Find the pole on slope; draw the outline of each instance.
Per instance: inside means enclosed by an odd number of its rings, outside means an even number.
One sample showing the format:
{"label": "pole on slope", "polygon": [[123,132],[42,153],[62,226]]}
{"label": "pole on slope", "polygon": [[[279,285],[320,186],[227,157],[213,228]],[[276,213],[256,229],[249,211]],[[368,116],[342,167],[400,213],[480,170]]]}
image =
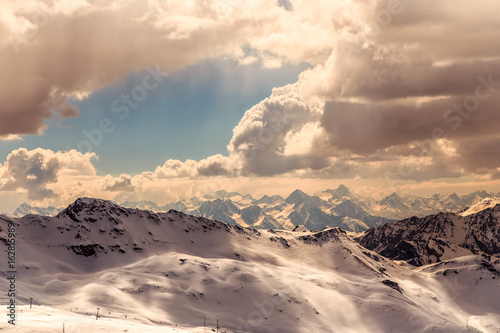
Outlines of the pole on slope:
{"label": "pole on slope", "polygon": [[96,320],[98,320],[99,309],[101,308],[97,308],[96,316]]}
{"label": "pole on slope", "polygon": [[33,298],[30,298],[30,310],[32,307]]}

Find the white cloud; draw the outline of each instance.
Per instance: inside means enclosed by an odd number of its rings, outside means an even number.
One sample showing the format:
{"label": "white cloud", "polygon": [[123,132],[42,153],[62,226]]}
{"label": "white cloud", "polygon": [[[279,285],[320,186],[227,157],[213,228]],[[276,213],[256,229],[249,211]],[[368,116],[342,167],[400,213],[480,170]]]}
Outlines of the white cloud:
{"label": "white cloud", "polygon": [[1,168],[0,177],[0,191],[15,191],[19,189],[27,190],[28,199],[33,200],[39,200],[56,196],[55,192],[49,188],[50,185],[58,182],[60,173],[72,173],[80,175],[91,174],[95,174],[95,170],[91,162],[95,155],[93,154],[87,154],[83,155],[73,150],[69,152],[55,152],[39,148],[29,151],[23,147],[10,153],[7,157],[6,161]]}
{"label": "white cloud", "polygon": [[102,184],[102,191],[121,192],[132,192],[136,189],[133,183],[133,179],[130,175],[122,174],[117,178],[115,178],[110,175],[107,175],[103,178],[95,181]]}
{"label": "white cloud", "polygon": [[14,134],[10,134],[8,135],[0,136],[0,141],[18,141],[22,140],[22,137],[20,135]]}

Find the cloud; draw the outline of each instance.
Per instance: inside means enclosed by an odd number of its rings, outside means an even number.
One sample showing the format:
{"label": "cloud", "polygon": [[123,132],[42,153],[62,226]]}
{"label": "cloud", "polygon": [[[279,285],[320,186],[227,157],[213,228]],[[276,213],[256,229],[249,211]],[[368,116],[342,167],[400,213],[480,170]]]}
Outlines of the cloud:
{"label": "cloud", "polygon": [[236,165],[234,165],[234,161],[230,158],[217,154],[218,155],[211,156],[206,159],[201,160],[197,165],[197,174],[200,176],[235,176],[239,171]]}
{"label": "cloud", "polygon": [[320,119],[321,113],[320,106],[313,104],[309,105],[302,98],[300,94],[300,86],[296,84],[274,89],[272,95],[246,112],[239,124],[233,129],[233,136],[228,146],[229,155],[239,160],[242,174],[266,176],[284,173],[302,168],[315,163],[322,164],[321,160],[314,157],[295,154],[285,154],[285,147],[291,136],[312,121]]}
{"label": "cloud", "polygon": [[0,141],[15,141],[22,140],[22,137],[16,134],[8,134],[10,135],[0,136]]}
{"label": "cloud", "polygon": [[110,175],[105,176],[102,180],[103,186],[103,190],[105,191],[118,192],[116,191],[125,192],[132,192],[135,190],[135,186],[133,184],[133,179],[130,175],[123,174],[116,178],[115,178]]}
{"label": "cloud", "polygon": [[[352,1],[340,11],[338,7],[321,5],[325,12],[332,9],[331,26],[326,29],[335,37],[322,44],[331,46],[328,56],[313,68],[303,72],[296,84],[275,90],[272,96],[249,110],[235,129],[227,150],[241,160],[243,174],[264,176],[294,172],[303,177],[360,177],[365,179],[390,173],[400,180],[422,180],[461,177],[468,172],[481,174],[494,172],[499,164],[495,157],[500,115],[497,110],[500,99],[500,62],[498,45],[490,42],[500,37],[500,25],[495,14],[500,8],[498,2],[488,1],[479,9],[468,1],[416,2],[402,1]],[[273,110],[292,117],[278,130],[273,130],[273,122],[266,118],[273,114]],[[293,3],[295,14],[302,3],[298,1]],[[316,28],[325,27],[320,20]],[[477,38],[479,34],[488,38]]]}
{"label": "cloud", "polygon": [[15,191],[19,189],[27,190],[28,199],[33,200],[38,200],[55,197],[56,195],[49,185],[58,182],[58,176],[62,173],[75,173],[79,175],[96,173],[90,160],[94,158],[95,154],[87,154],[83,155],[73,150],[69,152],[55,152],[39,148],[31,151],[29,151],[23,147],[12,152],[7,156],[7,160],[0,169],[0,191]]}
{"label": "cloud", "polygon": [[217,176],[238,176],[239,170],[233,159],[228,157],[218,154],[209,157],[198,162],[189,159],[184,162],[172,159],[166,161],[163,166],[158,166],[153,173],[147,172],[143,173],[143,176],[149,178],[162,179],[185,178],[191,178]]}
{"label": "cloud", "polygon": [[163,166],[157,167],[154,173],[155,178],[162,179],[175,178],[192,177],[196,174],[196,170],[197,162],[193,160],[189,160],[189,159],[184,162],[177,160],[170,159],[165,162]]}
{"label": "cloud", "polygon": [[[80,111],[68,102],[69,98],[82,99],[128,75],[146,68],[160,66],[162,76],[177,71],[206,58],[225,55],[236,56],[243,46],[248,46],[249,39],[255,39],[255,43],[270,31],[286,28],[277,26],[278,17],[285,16],[286,11],[276,3],[265,1],[238,2],[221,12],[219,0],[171,1],[144,1],[140,0],[59,2],[5,0],[2,4],[2,13],[0,17],[0,36],[6,37],[1,39],[0,50],[0,135],[19,134],[40,134],[45,130],[45,119],[77,116]],[[254,15],[259,11],[266,15]]]}

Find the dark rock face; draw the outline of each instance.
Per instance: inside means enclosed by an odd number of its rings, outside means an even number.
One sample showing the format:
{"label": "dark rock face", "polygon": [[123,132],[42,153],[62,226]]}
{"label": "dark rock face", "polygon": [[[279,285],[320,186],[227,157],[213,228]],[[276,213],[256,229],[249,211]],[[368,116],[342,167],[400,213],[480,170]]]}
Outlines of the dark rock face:
{"label": "dark rock face", "polygon": [[92,244],[88,245],[73,245],[68,247],[75,253],[75,254],[84,256],[85,257],[95,256],[96,254],[104,249],[103,247],[97,244]]}
{"label": "dark rock face", "polygon": [[419,266],[441,261],[441,257],[446,253],[447,257],[453,256],[455,252],[463,252],[468,250],[472,254],[482,254],[493,255],[500,254],[500,205],[475,214],[463,217],[452,213],[442,213],[421,218],[415,217],[369,229],[365,234],[357,240],[361,245],[386,257],[395,260],[403,260],[415,266]]}
{"label": "dark rock face", "polygon": [[399,287],[399,286],[396,282],[389,280],[383,280],[382,283],[387,286],[397,291],[402,294],[403,294],[403,289]]}

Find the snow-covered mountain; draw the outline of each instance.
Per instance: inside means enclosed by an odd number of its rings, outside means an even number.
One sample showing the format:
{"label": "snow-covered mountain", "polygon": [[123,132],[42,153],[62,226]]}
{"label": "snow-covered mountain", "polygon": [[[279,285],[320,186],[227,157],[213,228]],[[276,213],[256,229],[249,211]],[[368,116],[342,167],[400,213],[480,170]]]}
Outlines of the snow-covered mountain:
{"label": "snow-covered mountain", "polygon": [[265,195],[259,199],[233,192],[219,191],[201,198],[196,197],[186,201],[181,201],[160,206],[148,201],[138,202],[125,202],[121,205],[125,207],[147,209],[157,212],[166,212],[172,208],[192,215],[200,216],[246,227],[282,229],[291,230],[298,225],[304,225],[311,229],[321,229],[328,226],[341,228],[350,231],[363,231],[373,226],[381,225],[385,223],[414,216],[420,217],[441,212],[455,212],[475,204],[491,194],[484,191],[477,192],[460,197],[456,194],[448,195],[441,195],[437,194],[428,197],[408,196],[400,196],[394,193],[380,200],[365,197],[354,194],[344,185],[340,185],[337,189],[324,190],[317,195],[310,195],[298,189],[294,191],[286,198],[276,195],[272,196]]}
{"label": "snow-covered mountain", "polygon": [[271,196],[265,195],[259,199],[252,198],[249,194],[244,196],[235,192],[218,191],[213,195],[207,195],[200,199],[196,198],[186,201],[159,206],[151,202],[125,202],[121,204],[125,207],[147,209],[159,212],[164,212],[173,209],[187,213],[191,215],[199,216],[246,227],[253,227],[261,229],[276,229],[291,230],[298,225],[304,225],[310,229],[322,229],[326,227],[339,227],[352,231],[360,231],[365,230],[374,225],[379,225],[392,221],[388,219],[370,215],[354,202],[349,201],[352,197],[349,190],[342,185],[336,190],[328,190],[317,196],[311,196],[297,189],[286,198],[276,195]]}
{"label": "snow-covered mountain", "polygon": [[396,260],[404,260],[413,265],[423,265],[448,260],[467,255],[482,255],[493,256],[500,255],[500,204],[476,213],[467,214],[463,216],[452,213],[441,213],[422,218],[414,217],[370,229],[358,240],[361,245],[386,257]]}
{"label": "snow-covered mountain", "polygon": [[26,215],[32,214],[33,215],[52,216],[56,215],[63,209],[52,207],[35,207],[30,205],[26,203],[23,203],[13,212],[12,216],[15,217],[22,217]]}
{"label": "snow-covered mountain", "polygon": [[[298,225],[304,225],[310,229],[320,230],[326,227],[338,227],[350,231],[364,231],[371,227],[414,216],[421,217],[442,212],[459,212],[492,195],[484,191],[480,191],[460,197],[455,194],[449,195],[441,195],[437,194],[428,197],[408,196],[400,196],[394,193],[378,201],[374,199],[353,194],[346,186],[341,185],[336,189],[325,190],[315,195],[310,195],[296,189],[286,198],[276,195],[271,196],[265,195],[261,199],[256,199],[251,196],[222,190],[200,198],[194,197],[189,200],[173,202],[161,205],[151,201],[127,202],[120,203],[123,207],[143,209],[158,212],[167,212],[172,209],[192,215],[204,217],[246,227],[252,227],[262,229],[278,229],[291,230]],[[19,217],[30,214],[53,216],[61,210],[53,207],[44,208],[38,207],[32,207],[27,204],[22,204],[12,216]]]}
{"label": "snow-covered mountain", "polygon": [[[395,333],[405,332],[496,332],[500,327],[499,264],[479,256],[469,256],[418,269],[406,264],[396,263],[362,247],[345,231],[335,228],[314,232],[299,226],[296,232],[245,228],[173,211],[162,213],[121,207],[110,201],[81,198],[54,217],[29,215],[22,218],[0,217],[0,247],[6,251],[7,224],[14,223],[16,231],[17,308],[20,314],[15,329],[2,322],[5,331],[40,332],[155,332],[203,332],[220,327],[218,332],[286,332],[290,333],[317,332]],[[7,273],[3,270],[0,288],[8,289]],[[2,294],[2,304],[8,303],[7,294]],[[35,305],[29,310],[30,296]],[[95,319],[99,307],[99,320]]]}
{"label": "snow-covered mountain", "polygon": [[466,216],[474,214],[484,210],[488,208],[491,208],[499,204],[500,204],[500,197],[488,197],[469,207],[459,212],[458,214],[462,216]]}
{"label": "snow-covered mountain", "polygon": [[456,212],[472,205],[488,197],[493,195],[484,191],[479,191],[467,195],[459,196],[454,193],[450,195],[436,194],[427,197],[411,196],[400,196],[394,193],[378,201],[369,198],[357,197],[358,203],[363,208],[371,215],[380,216],[392,219],[402,219],[414,216],[422,217],[441,212]]}

